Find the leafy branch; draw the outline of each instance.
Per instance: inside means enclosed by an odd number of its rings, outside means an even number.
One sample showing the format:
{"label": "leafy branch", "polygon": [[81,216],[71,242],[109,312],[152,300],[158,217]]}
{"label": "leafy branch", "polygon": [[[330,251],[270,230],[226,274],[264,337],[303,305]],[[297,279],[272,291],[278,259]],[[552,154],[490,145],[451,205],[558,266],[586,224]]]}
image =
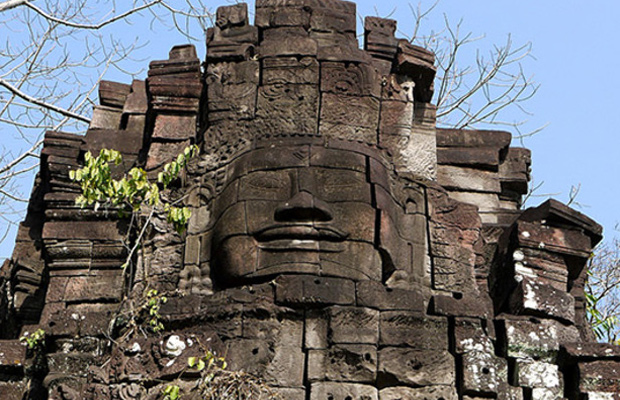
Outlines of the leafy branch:
{"label": "leafy branch", "polygon": [[132,168],[125,176],[117,180],[112,177],[111,165],[119,165],[122,161],[122,155],[117,150],[102,149],[96,158],[88,151],[84,157],[84,168],[69,171],[70,178],[81,185],[82,194],[76,198],[76,203],[82,207],[93,206],[96,212],[100,207],[116,209],[121,217],[139,212],[142,206],[148,206],[152,208],[162,207],[167,216],[168,222],[172,223],[177,232],[183,232],[191,215],[191,210],[186,207],[177,207],[170,203],[163,200],[161,196],[161,190],[167,189],[172,182],[176,180],[189,161],[199,151],[196,145],[188,147],[173,161],[165,165],[163,171],[158,174],[157,183],[150,182],[144,169],[137,167]]}

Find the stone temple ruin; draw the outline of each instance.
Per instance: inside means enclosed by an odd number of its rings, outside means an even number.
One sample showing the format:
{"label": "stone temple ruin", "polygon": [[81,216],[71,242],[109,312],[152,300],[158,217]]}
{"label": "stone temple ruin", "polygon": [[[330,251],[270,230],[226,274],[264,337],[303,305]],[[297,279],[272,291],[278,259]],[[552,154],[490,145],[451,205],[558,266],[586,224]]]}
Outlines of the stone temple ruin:
{"label": "stone temple ruin", "polygon": [[[177,384],[185,398],[191,398],[194,375],[181,375],[190,356],[200,356],[199,342],[226,359],[229,369],[254,374],[284,400],[500,399],[620,399],[620,347],[596,343],[586,322],[584,294],[585,266],[592,249],[602,238],[599,224],[554,199],[524,211],[519,208],[529,180],[530,152],[510,145],[511,135],[502,131],[436,129],[433,103],[434,54],[395,37],[396,22],[390,19],[365,18],[363,51],[357,44],[355,4],[338,0],[257,0],[254,25],[249,24],[246,4],[218,8],[216,25],[208,32],[206,61],[201,64],[192,45],[173,47],[168,60],[151,62],[147,80],[128,85],[102,81],[90,128],[85,136],[48,131],[26,219],[21,223],[13,255],[0,270],[0,399],[163,399],[166,385]],[[152,176],[192,142],[201,149],[171,193],[194,210],[186,232],[178,235],[163,217],[155,219],[131,270],[120,269],[128,254],[128,221],[113,213],[75,206],[78,186],[67,173],[81,166],[84,153],[110,147],[122,152],[125,163],[116,169],[117,175],[139,164]],[[152,288],[169,298],[159,311],[164,328],[160,333],[124,335],[123,316],[137,308]],[[19,337],[40,327],[47,335],[38,359],[20,343]]]}

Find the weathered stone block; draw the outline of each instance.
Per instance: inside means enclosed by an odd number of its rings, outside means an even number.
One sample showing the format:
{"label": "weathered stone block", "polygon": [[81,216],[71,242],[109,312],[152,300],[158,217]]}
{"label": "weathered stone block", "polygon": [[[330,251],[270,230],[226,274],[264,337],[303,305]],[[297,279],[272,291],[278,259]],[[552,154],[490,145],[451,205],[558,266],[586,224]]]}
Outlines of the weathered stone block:
{"label": "weathered stone block", "polygon": [[419,292],[400,289],[392,289],[379,282],[367,281],[361,281],[356,283],[357,297],[357,305],[359,306],[372,308],[384,311],[395,310],[403,310],[421,312],[426,311],[428,300]]}
{"label": "weathered stone block", "polygon": [[480,320],[471,318],[455,318],[454,328],[455,346],[455,351],[460,354],[473,351],[477,351],[492,354],[494,353],[494,346],[492,340],[483,328]]}
{"label": "weathered stone block", "polygon": [[532,394],[532,399],[543,400],[555,400],[564,399],[563,393],[560,391],[544,388],[533,388],[531,392]]}
{"label": "weathered stone block", "polygon": [[261,43],[260,52],[260,57],[293,56],[299,57],[312,56],[316,56],[318,52],[317,42],[307,36],[306,30],[291,28],[271,28],[263,32],[264,38]]}
{"label": "weathered stone block", "polygon": [[159,114],[156,118],[152,137],[156,139],[169,140],[184,140],[192,138],[195,138],[197,130],[196,121],[196,116],[185,116],[173,115]]}
{"label": "weathered stone block", "polygon": [[523,400],[524,396],[523,395],[523,388],[511,386],[506,383],[500,383],[498,392],[497,396],[498,400]]}
{"label": "weathered stone block", "polygon": [[99,96],[101,105],[113,107],[122,108],[131,89],[131,85],[111,81],[101,80],[99,83]]}
{"label": "weathered stone block", "polygon": [[274,356],[265,371],[265,377],[270,383],[290,387],[299,387],[303,385],[304,365],[304,360],[305,356],[302,349],[303,337],[303,321],[292,319],[284,320],[281,324],[274,347]]}
{"label": "weathered stone block", "polygon": [[252,118],[255,116],[257,91],[259,76],[259,63],[256,61],[245,61],[247,62],[227,63],[224,62],[220,63],[209,64],[206,77],[207,87],[208,117],[211,122],[229,118],[234,120],[242,118]]}
{"label": "weathered stone block", "polygon": [[508,367],[505,359],[496,356],[492,353],[475,350],[462,354],[463,372],[462,383],[463,389],[466,393],[477,394],[496,394],[499,390],[500,383],[507,382]]}
{"label": "weathered stone block", "polygon": [[595,361],[591,362],[578,363],[579,377],[579,388],[581,392],[595,392],[616,393],[620,393],[620,362],[616,361]]}
{"label": "weathered stone block", "polygon": [[323,310],[307,310],[305,318],[304,347],[307,349],[326,349],[328,346],[328,318],[326,314]]}
{"label": "weathered stone block", "polygon": [[557,357],[561,343],[569,343],[579,341],[579,333],[576,327],[572,326],[565,326],[558,322],[553,320],[540,320],[535,318],[530,320],[526,319],[503,320],[503,323],[505,331],[506,343],[507,348],[505,350],[508,357],[515,358],[530,358],[538,359],[542,361],[553,362]]}
{"label": "weathered stone block", "polygon": [[0,370],[5,372],[16,371],[21,371],[26,357],[26,348],[19,340],[0,340]]}
{"label": "weathered stone block", "polygon": [[169,162],[176,158],[186,147],[190,145],[190,140],[182,140],[184,141],[170,142],[153,142],[150,147],[146,164],[146,170],[151,171],[163,166],[164,164]]}
{"label": "weathered stone block", "polygon": [[[84,141],[85,141],[84,149],[91,152],[94,155],[98,155],[101,149],[114,149],[125,155],[137,155],[143,147],[143,136],[142,132],[132,132],[120,130],[108,129],[95,129],[87,131]],[[125,161],[122,166],[125,166]]]}
{"label": "weathered stone block", "polygon": [[417,313],[390,311],[388,312],[382,312],[380,316],[380,345],[385,346],[401,346],[405,345],[418,350],[448,350],[448,323],[447,318],[425,316]]}
{"label": "weathered stone block", "polygon": [[357,96],[373,96],[378,97],[380,93],[379,81],[373,68],[368,64],[350,64],[330,62],[323,62],[321,65],[321,84],[320,88],[322,93],[330,93],[338,95]]}
{"label": "weathered stone block", "polygon": [[310,350],[308,353],[308,367],[307,377],[310,382],[329,380],[330,381],[348,382],[369,383],[374,383],[377,372],[377,354],[376,347],[371,345],[335,345],[328,349],[324,350]]}
{"label": "weathered stone block", "polygon": [[30,392],[30,386],[29,381],[25,380],[21,381],[0,382],[0,397],[7,400],[12,399],[22,399],[26,393]]}
{"label": "weathered stone block", "polygon": [[473,191],[480,192],[501,193],[500,181],[496,173],[479,169],[477,169],[447,165],[439,165],[437,171],[438,175],[437,178],[439,183],[448,189],[454,189],[464,191]]}
{"label": "weathered stone block", "polygon": [[435,289],[460,293],[468,293],[475,289],[475,280],[473,264],[475,261],[475,253],[466,251],[464,252],[458,251],[464,255],[468,255],[470,259],[466,262],[461,261],[449,258],[433,257],[433,284]]}
{"label": "weathered stone block", "polygon": [[470,147],[474,148],[489,147],[497,149],[496,151],[503,149],[507,149],[510,144],[512,136],[509,132],[493,130],[472,130],[450,129],[439,128],[437,131],[437,140],[438,146],[445,147]]}
{"label": "weathered stone block", "polygon": [[321,304],[325,305],[330,304],[351,305],[355,303],[355,286],[353,281],[344,279],[323,277],[307,276],[299,275],[301,276],[279,276],[276,280],[276,302],[283,304],[296,305],[316,305]]}
{"label": "weathered stone block", "polygon": [[98,275],[75,277],[70,277],[65,288],[63,299],[68,302],[85,301],[93,302],[102,301],[120,301],[122,296],[123,282],[123,277],[121,271],[114,274]]}
{"label": "weathered stone block", "polygon": [[450,192],[450,197],[458,201],[470,204],[476,205],[480,211],[492,211],[498,208],[500,208],[498,195],[495,193],[462,192]]}
{"label": "weathered stone block", "polygon": [[285,134],[313,134],[317,133],[319,102],[319,91],[317,85],[297,84],[272,84],[259,87],[256,117],[256,122],[260,128],[261,132],[268,133],[272,135]]}
{"label": "weathered stone block", "polygon": [[455,365],[454,358],[447,351],[433,350],[415,350],[407,348],[387,347],[379,350],[378,380],[388,382],[397,382],[404,385],[417,386],[440,385],[451,385],[455,380]]}
{"label": "weathered stone block", "polygon": [[273,392],[280,396],[284,399],[289,400],[306,400],[306,390],[299,388],[279,388],[272,388]]}
{"label": "weathered stone block", "polygon": [[538,282],[534,279],[523,278],[509,299],[511,312],[514,314],[536,315],[549,317],[571,322],[575,322],[575,301],[574,297],[562,290],[558,290],[551,286]]}
{"label": "weathered stone block", "polygon": [[481,294],[476,297],[468,295],[458,299],[451,296],[439,295],[434,296],[431,305],[432,313],[436,315],[463,317],[479,317],[485,319],[490,317],[493,312],[493,306],[489,297]]}
{"label": "weathered stone block", "polygon": [[323,136],[328,137],[335,137],[343,139],[361,141],[367,143],[376,143],[377,139],[377,124],[379,120],[379,101],[375,98],[367,96],[361,97],[339,95],[328,93],[323,93],[321,99],[321,109],[319,133]]}
{"label": "weathered stone block", "polygon": [[585,360],[603,359],[608,358],[606,359],[620,360],[620,347],[618,346],[606,343],[583,343],[564,343],[562,346],[562,353],[568,358],[574,360],[580,360],[587,361]]}
{"label": "weathered stone block", "polygon": [[146,86],[146,82],[143,80],[136,80],[134,79],[131,86],[131,91],[128,95],[126,100],[124,104],[123,111],[124,114],[145,114],[148,110],[149,104]]}
{"label": "weathered stone block", "polygon": [[303,57],[299,60],[295,57],[275,57],[273,58],[264,58],[262,61],[262,85],[279,84],[285,83],[290,84],[319,84],[319,63],[314,57]]}
{"label": "weathered stone block", "polygon": [[328,309],[327,312],[329,319],[329,338],[332,343],[366,343],[373,344],[377,343],[379,336],[379,312],[373,309],[356,307],[344,307],[336,306]]}
{"label": "weathered stone block", "polygon": [[602,392],[592,392],[594,391],[586,393],[584,399],[587,400],[619,400],[620,398],[620,393]]}
{"label": "weathered stone block", "polygon": [[519,386],[533,388],[542,388],[553,389],[557,396],[562,394],[564,386],[563,377],[559,370],[558,365],[547,363],[545,362],[520,359],[515,360],[515,372],[516,382]]}
{"label": "weathered stone block", "polygon": [[352,383],[319,382],[312,384],[310,390],[310,400],[323,400],[327,399],[332,400],[378,400],[378,391],[374,386]]}
{"label": "weathered stone block", "polygon": [[415,388],[399,386],[390,387],[383,389],[379,392],[379,400],[403,400],[408,399],[442,400],[457,400],[458,398],[456,390],[453,386],[435,385],[437,386],[430,386]]}
{"label": "weathered stone block", "polygon": [[74,352],[68,353],[61,352],[59,353],[48,354],[47,359],[48,367],[51,374],[58,374],[71,375],[75,377],[79,377],[86,378],[90,366],[97,366],[100,362],[98,357],[88,354]]}
{"label": "weathered stone block", "polygon": [[490,170],[497,171],[499,163],[499,151],[495,149],[483,147],[479,148],[457,148],[439,147],[438,143],[437,154],[437,160],[438,164],[449,165],[459,165],[464,166],[485,168]]}
{"label": "weathered stone block", "polygon": [[118,108],[113,107],[101,106],[93,106],[93,115],[89,124],[89,129],[108,129],[112,130],[120,128],[122,115],[122,110]]}

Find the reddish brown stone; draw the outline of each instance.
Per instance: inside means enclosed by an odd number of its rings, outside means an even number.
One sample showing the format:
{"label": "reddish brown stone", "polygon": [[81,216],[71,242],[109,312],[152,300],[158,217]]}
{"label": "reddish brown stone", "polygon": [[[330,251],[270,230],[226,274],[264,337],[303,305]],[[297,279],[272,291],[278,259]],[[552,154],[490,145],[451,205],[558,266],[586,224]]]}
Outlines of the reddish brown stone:
{"label": "reddish brown stone", "polygon": [[326,305],[330,304],[351,305],[355,303],[355,286],[353,282],[349,280],[334,278],[306,276],[301,275],[299,276],[281,276],[276,279],[276,302],[284,304],[295,305],[313,304],[317,305],[321,304]]}
{"label": "reddish brown stone", "polygon": [[620,362],[616,361],[594,361],[592,362],[584,362],[578,364],[579,376],[579,388],[581,392],[593,392],[616,393],[620,393]]}
{"label": "reddish brown stone", "polygon": [[374,56],[387,59],[392,60],[397,51],[398,42],[394,35],[397,24],[395,20],[375,17],[366,17],[364,20],[364,49]]}
{"label": "reddish brown stone", "polygon": [[400,289],[391,289],[380,283],[371,281],[361,281],[356,284],[357,294],[357,306],[373,308],[386,311],[391,310],[402,310],[424,312],[427,306],[428,300],[417,291],[412,291]]}
{"label": "reddish brown stone", "polygon": [[190,140],[184,140],[186,141],[161,143],[162,142],[153,142],[150,147],[149,154],[146,165],[146,170],[149,171],[154,170],[175,159],[178,155],[182,153],[185,148],[190,145]]}
{"label": "reddish brown stone", "polygon": [[478,148],[459,148],[437,147],[437,162],[440,164],[459,165],[480,167],[495,170],[497,170],[499,163],[499,153],[496,149],[480,147]]}
{"label": "reddish brown stone", "polygon": [[184,116],[160,114],[156,118],[155,126],[153,132],[152,137],[156,139],[183,140],[190,139],[194,139],[196,134],[196,116]]}
{"label": "reddish brown stone", "polygon": [[106,106],[121,108],[123,107],[128,95],[129,95],[131,89],[130,85],[109,81],[103,80],[99,82],[99,92],[100,104]]}
{"label": "reddish brown stone", "polygon": [[26,358],[26,348],[23,343],[17,340],[0,340],[0,369],[4,372],[8,372],[22,369]]}
{"label": "reddish brown stone", "polygon": [[382,312],[380,318],[380,345],[389,346],[401,346],[405,345],[415,349],[426,350],[447,350],[448,346],[448,323],[447,318],[439,317],[432,317],[410,312],[391,311],[387,312]]}
{"label": "reddish brown stone", "polygon": [[44,226],[42,235],[43,239],[81,239],[104,240],[114,240],[119,241],[124,238],[124,227],[117,222],[111,221],[99,221],[95,222],[89,221],[71,221],[63,222],[60,221],[56,222],[47,222]]}

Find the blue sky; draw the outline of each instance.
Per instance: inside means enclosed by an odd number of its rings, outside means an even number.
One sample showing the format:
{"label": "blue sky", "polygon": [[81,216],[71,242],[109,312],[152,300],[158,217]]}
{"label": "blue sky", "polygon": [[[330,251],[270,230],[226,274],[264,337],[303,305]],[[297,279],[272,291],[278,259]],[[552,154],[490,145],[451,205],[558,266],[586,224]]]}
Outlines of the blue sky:
{"label": "blue sky", "polygon": [[[618,131],[620,115],[620,58],[619,53],[620,25],[616,23],[620,15],[620,2],[603,0],[586,4],[581,1],[540,1],[442,0],[423,24],[422,33],[442,27],[445,13],[453,23],[463,18],[462,30],[485,36],[476,46],[485,53],[493,44],[504,44],[509,33],[515,45],[531,42],[534,58],[525,59],[523,65],[526,73],[541,85],[537,93],[525,106],[532,114],[525,129],[531,130],[547,125],[543,131],[524,141],[524,145],[533,151],[532,171],[535,184],[544,182],[537,194],[552,194],[560,201],[567,201],[571,186],[581,185],[577,200],[582,206],[579,210],[589,215],[603,225],[607,240],[618,235],[614,228],[620,220],[620,212],[614,208],[620,196],[620,189],[616,182],[616,173],[620,172],[620,135]],[[146,68],[150,60],[166,58],[171,45],[187,42],[184,38],[164,29],[155,32],[135,26],[117,25],[113,29],[123,30],[130,41],[141,31],[140,39],[148,42],[135,57]],[[398,21],[399,30],[407,34],[412,31],[412,17],[408,1],[378,2],[371,0],[357,2],[359,16],[375,15],[388,16]],[[0,260],[10,255],[14,238],[9,238],[0,244]],[[110,71],[104,78],[129,82],[129,78]],[[545,196],[531,199],[528,204],[535,205],[546,200]],[[204,44],[197,44],[200,55],[204,57]],[[421,7],[430,6],[433,2],[424,0]],[[522,115],[515,114],[514,119],[522,119]],[[504,118],[513,118],[509,111]]]}

